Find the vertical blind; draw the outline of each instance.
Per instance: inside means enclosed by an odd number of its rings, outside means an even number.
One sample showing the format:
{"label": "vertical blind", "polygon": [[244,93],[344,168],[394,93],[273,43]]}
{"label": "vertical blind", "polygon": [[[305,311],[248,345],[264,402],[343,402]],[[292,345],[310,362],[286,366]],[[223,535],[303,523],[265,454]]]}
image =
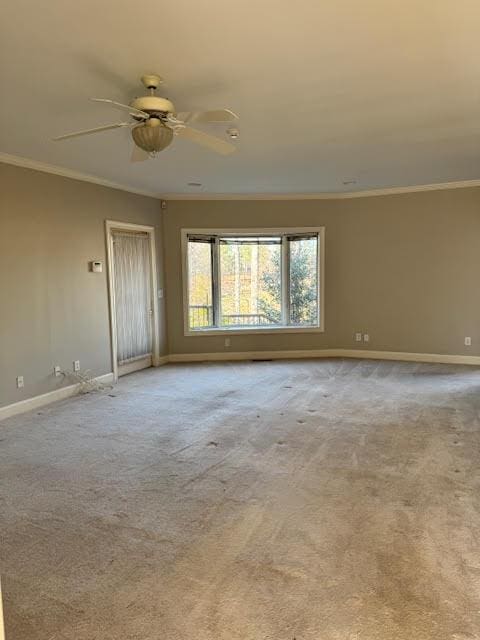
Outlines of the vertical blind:
{"label": "vertical blind", "polygon": [[117,359],[119,364],[144,356],[150,355],[152,351],[152,329],[150,277],[150,244],[148,235],[144,234],[120,232],[113,232],[116,325],[117,333]]}

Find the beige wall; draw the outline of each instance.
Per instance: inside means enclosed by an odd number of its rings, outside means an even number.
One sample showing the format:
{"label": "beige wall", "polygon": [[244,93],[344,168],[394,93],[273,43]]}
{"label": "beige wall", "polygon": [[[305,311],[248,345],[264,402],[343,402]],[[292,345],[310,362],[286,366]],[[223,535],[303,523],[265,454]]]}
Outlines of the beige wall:
{"label": "beige wall", "polygon": [[[458,189],[430,192],[339,200],[295,201],[170,201],[164,219],[164,228],[170,353],[193,353],[226,351],[223,336],[203,336],[185,337],[183,333],[180,228],[208,228],[314,226],[326,226],[326,299],[325,333],[246,335],[232,335],[230,351],[259,351],[284,349],[351,348],[428,353],[480,355],[480,189]],[[360,345],[352,340],[356,331],[369,332],[369,345]],[[464,347],[464,336],[472,337],[473,347]]]}
{"label": "beige wall", "polygon": [[[51,374],[56,363],[66,370],[71,369],[73,360],[80,359],[82,369],[89,369],[97,376],[111,371],[110,335],[107,290],[106,251],[104,221],[111,219],[156,226],[159,252],[159,286],[163,286],[163,266],[160,205],[158,200],[61,177],[0,163],[0,406],[53,390],[65,383]],[[166,352],[166,336],[163,306],[160,306],[160,328],[162,353]],[[100,274],[89,273],[88,262],[100,258],[104,263],[104,271]],[[16,375],[24,375],[25,386],[23,390],[16,389]]]}
{"label": "beige wall", "polygon": [[[183,336],[180,229],[189,227],[206,228],[326,226],[325,333],[232,335],[230,351],[254,351],[332,348],[359,348],[426,353],[480,355],[480,189],[465,189],[343,200],[292,201],[170,201],[163,220],[158,200],[0,163],[0,406],[53,390],[66,382],[51,375],[55,364],[70,370],[74,359],[80,359],[82,367],[100,375],[111,371],[110,338],[106,267],[101,275],[88,272],[89,260],[106,260],[104,221],[110,219],[153,225],[157,228],[159,287],[166,286],[168,318],[160,301],[161,353],[201,353],[226,351],[223,336]],[[356,330],[370,333],[370,342],[367,346],[352,341]],[[25,377],[25,389],[16,390],[16,375]],[[464,336],[472,337],[473,347],[464,347]]]}

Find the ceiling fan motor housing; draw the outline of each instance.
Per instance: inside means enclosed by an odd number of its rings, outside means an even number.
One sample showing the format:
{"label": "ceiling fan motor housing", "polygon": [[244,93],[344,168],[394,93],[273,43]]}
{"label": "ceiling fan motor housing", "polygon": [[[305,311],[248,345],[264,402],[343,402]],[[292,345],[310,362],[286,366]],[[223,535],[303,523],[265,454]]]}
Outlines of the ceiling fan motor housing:
{"label": "ceiling fan motor housing", "polygon": [[133,100],[130,106],[141,111],[149,113],[174,113],[174,104],[168,99],[156,96],[142,96]]}

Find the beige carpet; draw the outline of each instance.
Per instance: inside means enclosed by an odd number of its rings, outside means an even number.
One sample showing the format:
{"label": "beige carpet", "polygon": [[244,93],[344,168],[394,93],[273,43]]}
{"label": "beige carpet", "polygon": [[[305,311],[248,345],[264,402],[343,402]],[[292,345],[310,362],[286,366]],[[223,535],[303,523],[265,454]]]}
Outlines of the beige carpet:
{"label": "beige carpet", "polygon": [[328,360],[197,365],[173,365],[128,376],[112,391],[78,397],[0,424],[1,570],[4,588],[7,640],[474,640],[480,638],[480,371],[474,368],[364,361]]}

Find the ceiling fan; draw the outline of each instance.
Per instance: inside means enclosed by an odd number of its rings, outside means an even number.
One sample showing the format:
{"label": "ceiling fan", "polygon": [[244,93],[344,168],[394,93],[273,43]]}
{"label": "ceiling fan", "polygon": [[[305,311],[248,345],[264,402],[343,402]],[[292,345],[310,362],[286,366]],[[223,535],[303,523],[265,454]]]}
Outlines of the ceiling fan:
{"label": "ceiling fan", "polygon": [[[112,107],[129,113],[131,120],[70,133],[52,139],[58,141],[118,128],[130,127],[134,145],[131,161],[136,162],[146,160],[169,146],[175,136],[183,138],[223,155],[228,155],[236,150],[235,146],[227,141],[191,127],[190,123],[206,124],[211,123],[230,123],[238,120],[238,116],[228,109],[177,113],[172,101],[154,94],[164,79],[155,74],[148,74],[141,77],[142,84],[149,90],[149,95],[136,98],[128,105],[104,98],[91,98],[93,102],[103,103]],[[236,130],[232,130],[231,138],[236,138],[238,134]]]}

